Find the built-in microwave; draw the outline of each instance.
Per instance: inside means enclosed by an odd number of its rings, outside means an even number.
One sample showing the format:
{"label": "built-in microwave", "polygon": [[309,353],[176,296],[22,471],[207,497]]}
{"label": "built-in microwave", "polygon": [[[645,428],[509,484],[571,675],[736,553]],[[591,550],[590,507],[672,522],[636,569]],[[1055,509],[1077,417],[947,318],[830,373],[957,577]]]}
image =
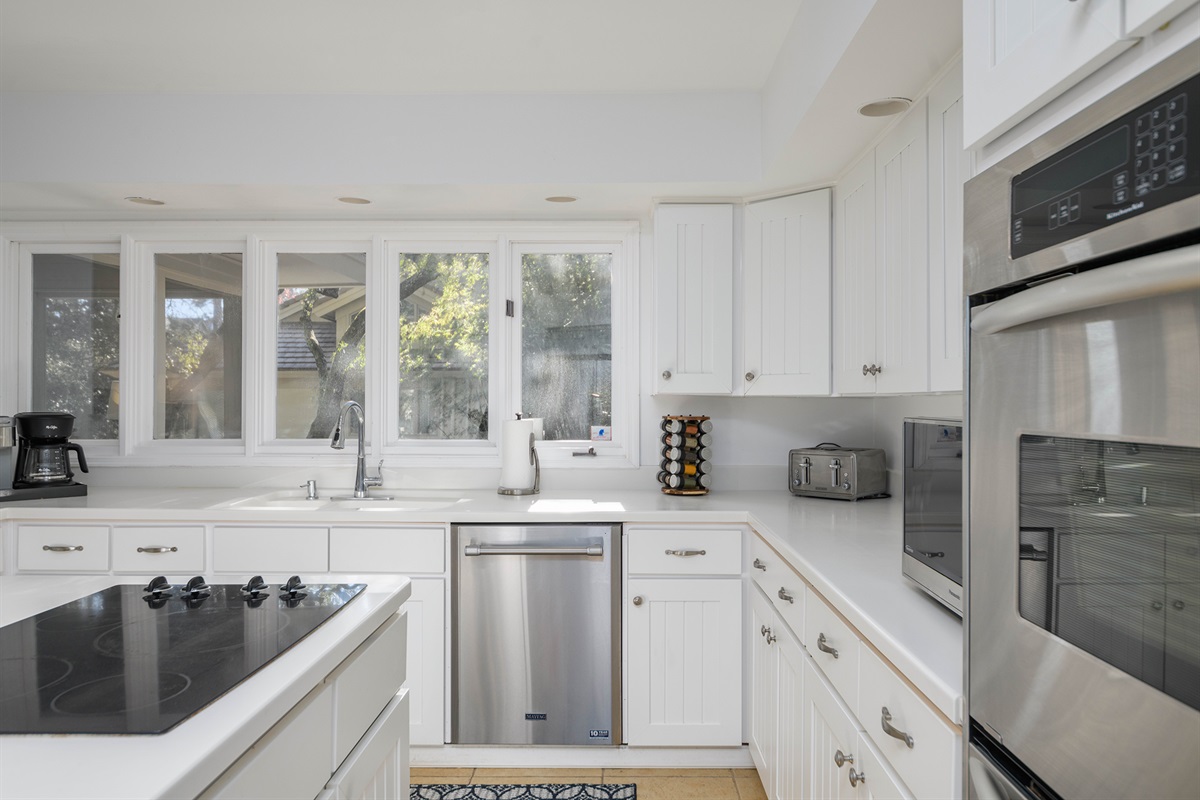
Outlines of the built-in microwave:
{"label": "built-in microwave", "polygon": [[960,419],[938,418],[906,418],[904,422],[903,523],[903,575],[957,614],[962,616],[963,522],[963,425]]}

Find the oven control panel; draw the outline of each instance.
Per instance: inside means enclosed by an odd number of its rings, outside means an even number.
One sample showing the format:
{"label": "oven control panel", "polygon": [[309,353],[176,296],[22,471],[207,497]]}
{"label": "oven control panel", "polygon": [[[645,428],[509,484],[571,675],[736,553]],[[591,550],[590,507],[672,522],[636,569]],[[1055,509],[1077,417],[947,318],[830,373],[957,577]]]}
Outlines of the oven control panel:
{"label": "oven control panel", "polygon": [[1011,178],[1010,254],[1013,260],[1064,242],[1146,212],[1200,193],[1200,75],[1196,75]]}

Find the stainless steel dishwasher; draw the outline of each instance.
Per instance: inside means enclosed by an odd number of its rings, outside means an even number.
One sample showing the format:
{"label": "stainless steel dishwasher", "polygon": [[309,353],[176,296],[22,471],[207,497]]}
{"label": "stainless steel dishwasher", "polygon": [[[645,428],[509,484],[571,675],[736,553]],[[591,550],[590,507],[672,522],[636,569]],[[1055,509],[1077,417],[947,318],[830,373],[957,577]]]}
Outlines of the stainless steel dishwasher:
{"label": "stainless steel dishwasher", "polygon": [[620,524],[590,524],[586,525],[452,525],[452,664],[451,744],[620,745]]}

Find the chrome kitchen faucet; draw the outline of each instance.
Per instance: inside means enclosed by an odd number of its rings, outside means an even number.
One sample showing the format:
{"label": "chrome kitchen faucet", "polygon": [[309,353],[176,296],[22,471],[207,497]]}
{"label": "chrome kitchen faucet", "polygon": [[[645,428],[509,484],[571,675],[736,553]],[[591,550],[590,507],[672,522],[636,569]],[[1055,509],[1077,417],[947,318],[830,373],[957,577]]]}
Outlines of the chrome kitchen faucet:
{"label": "chrome kitchen faucet", "polygon": [[346,422],[347,411],[353,411],[358,425],[358,444],[354,490],[352,496],[333,496],[331,500],[392,500],[392,496],[370,496],[368,492],[370,487],[381,486],[383,481],[381,472],[383,461],[379,463],[379,472],[374,476],[367,476],[365,465],[365,433],[364,418],[361,406],[355,400],[347,400],[342,405],[331,437],[330,446],[334,449],[345,449],[345,437],[343,433],[343,426]]}

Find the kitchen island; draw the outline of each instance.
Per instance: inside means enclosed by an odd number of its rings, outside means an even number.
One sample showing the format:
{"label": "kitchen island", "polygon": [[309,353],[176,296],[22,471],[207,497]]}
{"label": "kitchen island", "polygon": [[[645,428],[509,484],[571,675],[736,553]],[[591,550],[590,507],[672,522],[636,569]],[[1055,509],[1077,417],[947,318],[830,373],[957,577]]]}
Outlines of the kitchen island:
{"label": "kitchen island", "polygon": [[[207,706],[162,735],[0,735],[0,798],[7,800],[178,798],[237,796],[284,796],[292,778],[314,788],[313,796],[355,767],[355,780],[377,765],[353,763],[361,751],[379,759],[380,731],[407,729],[407,697],[396,694],[403,677],[402,669],[391,684],[377,682],[369,694],[357,694],[358,677],[375,662],[404,663],[404,604],[411,590],[407,579],[371,577],[366,588],[319,627]],[[18,576],[0,577],[0,625],[12,623],[120,583],[145,583],[144,579],[107,576]],[[407,786],[407,738],[402,734],[387,757],[405,768],[391,778]],[[296,776],[265,768],[284,755]],[[304,741],[303,750],[289,755],[280,749],[295,739]],[[266,794],[254,792],[255,787],[267,787]]]}

